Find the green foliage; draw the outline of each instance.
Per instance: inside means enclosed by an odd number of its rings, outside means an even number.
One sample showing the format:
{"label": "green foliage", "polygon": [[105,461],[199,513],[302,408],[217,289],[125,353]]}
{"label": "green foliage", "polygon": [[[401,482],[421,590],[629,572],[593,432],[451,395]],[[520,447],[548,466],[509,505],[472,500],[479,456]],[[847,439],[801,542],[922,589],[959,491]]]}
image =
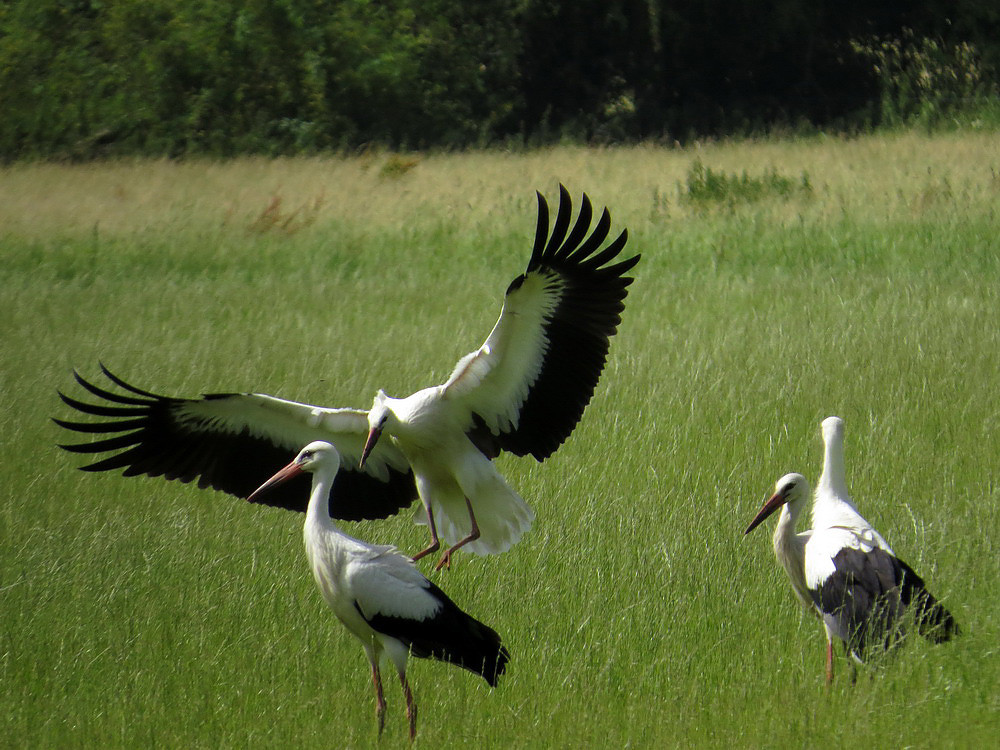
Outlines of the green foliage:
{"label": "green foliage", "polygon": [[76,159],[135,154],[163,156],[256,154],[282,155],[383,146],[398,149],[448,148],[567,141],[609,143],[647,139],[683,140],[698,135],[747,135],[791,127],[857,130],[875,122],[937,126],[955,121],[996,128],[1000,106],[996,83],[1000,56],[995,14],[988,3],[963,3],[945,20],[932,3],[920,2],[921,31],[903,31],[904,9],[887,11],[874,27],[865,7],[829,2],[793,2],[758,8],[735,0],[575,2],[540,0],[389,0],[12,0],[0,5],[0,160],[38,157]]}
{"label": "green foliage", "polygon": [[385,178],[392,179],[401,177],[409,172],[417,166],[420,160],[415,157],[396,154],[390,154],[379,169],[379,175]]}
{"label": "green foliage", "polygon": [[919,126],[929,130],[960,125],[979,127],[998,127],[997,103],[1000,92],[997,82],[984,67],[981,54],[973,44],[964,41],[949,44],[935,38],[919,36],[905,27],[899,36],[870,38],[852,45],[854,50],[870,61],[880,83],[879,123],[890,127]]}
{"label": "green foliage", "polygon": [[798,180],[778,174],[777,169],[771,168],[758,177],[750,176],[745,169],[740,175],[730,174],[705,167],[700,159],[696,159],[690,167],[684,186],[680,188],[681,199],[689,203],[705,206],[712,204],[722,204],[732,207],[738,204],[750,203],[769,198],[788,199],[794,196],[809,196],[812,192],[812,187],[808,176],[804,171]]}
{"label": "green foliage", "polygon": [[507,5],[459,5],[436,1],[377,3],[353,0],[332,4],[307,0],[207,2],[196,0],[113,0],[107,3],[55,0],[17,0],[0,14],[1,157],[56,155],[82,159],[106,153],[188,154],[305,153],[372,142],[417,147],[431,143],[474,144],[511,107],[506,100],[514,80],[510,65],[518,48],[505,45],[499,14]]}

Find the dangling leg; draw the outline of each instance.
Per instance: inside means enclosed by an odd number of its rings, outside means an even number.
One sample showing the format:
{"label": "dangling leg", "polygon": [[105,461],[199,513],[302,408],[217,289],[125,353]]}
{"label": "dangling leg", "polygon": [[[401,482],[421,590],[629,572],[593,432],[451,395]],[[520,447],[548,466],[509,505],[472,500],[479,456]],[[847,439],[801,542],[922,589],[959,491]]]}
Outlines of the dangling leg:
{"label": "dangling leg", "polygon": [[451,554],[463,546],[480,538],[480,531],[470,500],[466,497],[465,499],[471,523],[471,533],[447,549],[435,567],[436,572],[440,570],[444,567],[451,568]]}
{"label": "dangling leg", "polygon": [[399,676],[406,702],[406,713],[409,724],[409,735],[410,743],[414,741],[416,733],[416,728],[417,708],[408,682],[404,671],[399,671]]}
{"label": "dangling leg", "polygon": [[[431,541],[429,545],[411,558],[414,561],[418,560],[430,553],[434,552],[439,549],[440,544],[433,515],[429,501],[424,501],[424,505],[428,521],[431,537]],[[421,492],[421,498],[423,501],[423,496]]]}
{"label": "dangling leg", "polygon": [[378,725],[378,733],[380,738],[384,728],[386,708],[386,704],[384,698],[382,683],[376,655],[367,649],[366,650],[370,661],[372,680],[375,691],[376,701],[376,714]]}

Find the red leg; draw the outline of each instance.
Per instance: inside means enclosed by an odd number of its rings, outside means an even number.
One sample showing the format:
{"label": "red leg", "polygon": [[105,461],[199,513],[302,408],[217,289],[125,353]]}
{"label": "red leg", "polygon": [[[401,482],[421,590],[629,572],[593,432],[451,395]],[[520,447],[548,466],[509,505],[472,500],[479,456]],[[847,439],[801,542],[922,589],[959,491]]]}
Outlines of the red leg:
{"label": "red leg", "polygon": [[439,571],[444,567],[451,568],[451,557],[452,553],[467,544],[480,538],[480,530],[472,508],[471,503],[468,498],[465,499],[471,522],[471,533],[447,549],[436,565],[435,570]]}
{"label": "red leg", "polygon": [[431,537],[431,541],[429,545],[411,558],[415,561],[439,549],[440,543],[436,529],[436,525],[433,516],[429,503],[425,505]]}
{"label": "red leg", "polygon": [[378,725],[378,732],[380,737],[384,728],[386,707],[380,674],[377,662],[374,658],[371,661],[372,680],[375,689],[376,699],[376,714]]}
{"label": "red leg", "polygon": [[414,741],[416,733],[416,728],[417,708],[410,687],[406,678],[405,673],[401,673],[399,675],[406,702],[406,713],[409,725],[409,738],[410,742]]}

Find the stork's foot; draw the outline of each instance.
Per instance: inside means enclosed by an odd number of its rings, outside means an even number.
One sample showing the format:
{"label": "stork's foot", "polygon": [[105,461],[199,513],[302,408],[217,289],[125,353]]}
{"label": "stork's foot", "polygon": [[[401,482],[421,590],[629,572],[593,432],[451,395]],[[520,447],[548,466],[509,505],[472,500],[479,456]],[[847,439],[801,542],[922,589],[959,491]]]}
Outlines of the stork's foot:
{"label": "stork's foot", "polygon": [[416,561],[427,555],[436,551],[440,548],[440,543],[436,538],[425,548],[414,555],[411,560]]}
{"label": "stork's foot", "polygon": [[448,548],[434,567],[435,571],[439,571],[444,568],[451,569],[451,553],[454,548]]}

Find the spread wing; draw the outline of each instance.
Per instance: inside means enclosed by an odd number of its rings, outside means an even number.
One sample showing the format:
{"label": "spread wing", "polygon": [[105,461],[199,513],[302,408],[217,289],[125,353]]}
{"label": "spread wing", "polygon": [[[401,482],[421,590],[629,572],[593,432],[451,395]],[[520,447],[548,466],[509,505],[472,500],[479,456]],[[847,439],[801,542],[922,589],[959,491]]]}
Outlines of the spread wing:
{"label": "spread wing", "polygon": [[472,425],[468,436],[491,458],[504,449],[518,455],[532,454],[539,462],[553,453],[574,429],[593,394],[605,364],[611,337],[616,333],[631,277],[624,276],[640,259],[639,254],[613,264],[627,242],[627,229],[605,246],[612,221],[606,208],[595,226],[591,228],[593,212],[589,198],[584,193],[579,214],[571,229],[572,201],[565,187],[560,186],[560,205],[550,235],[548,202],[538,193],[538,221],[533,249],[526,271],[509,285],[498,321],[483,345],[460,360],[443,388],[444,396],[467,408]]}
{"label": "spread wing", "polygon": [[[112,454],[80,468],[87,471],[123,470],[123,476],[148,475],[188,482],[196,480],[199,488],[211,487],[244,499],[306,444],[316,439],[331,442],[345,459],[331,494],[331,515],[342,520],[385,518],[408,506],[416,496],[412,472],[405,458],[389,440],[377,445],[362,471],[358,466],[368,427],[365,410],[324,408],[254,393],[220,393],[189,399],[162,396],[132,386],[100,365],[105,376],[126,394],[103,389],[74,372],[77,382],[101,402],[89,403],[58,393],[67,405],[99,421],[78,422],[54,419],[59,426],[80,433],[103,436],[91,442],[59,446],[69,451],[82,454],[105,453]],[[311,483],[306,475],[274,489],[263,497],[268,504],[304,513]]]}

